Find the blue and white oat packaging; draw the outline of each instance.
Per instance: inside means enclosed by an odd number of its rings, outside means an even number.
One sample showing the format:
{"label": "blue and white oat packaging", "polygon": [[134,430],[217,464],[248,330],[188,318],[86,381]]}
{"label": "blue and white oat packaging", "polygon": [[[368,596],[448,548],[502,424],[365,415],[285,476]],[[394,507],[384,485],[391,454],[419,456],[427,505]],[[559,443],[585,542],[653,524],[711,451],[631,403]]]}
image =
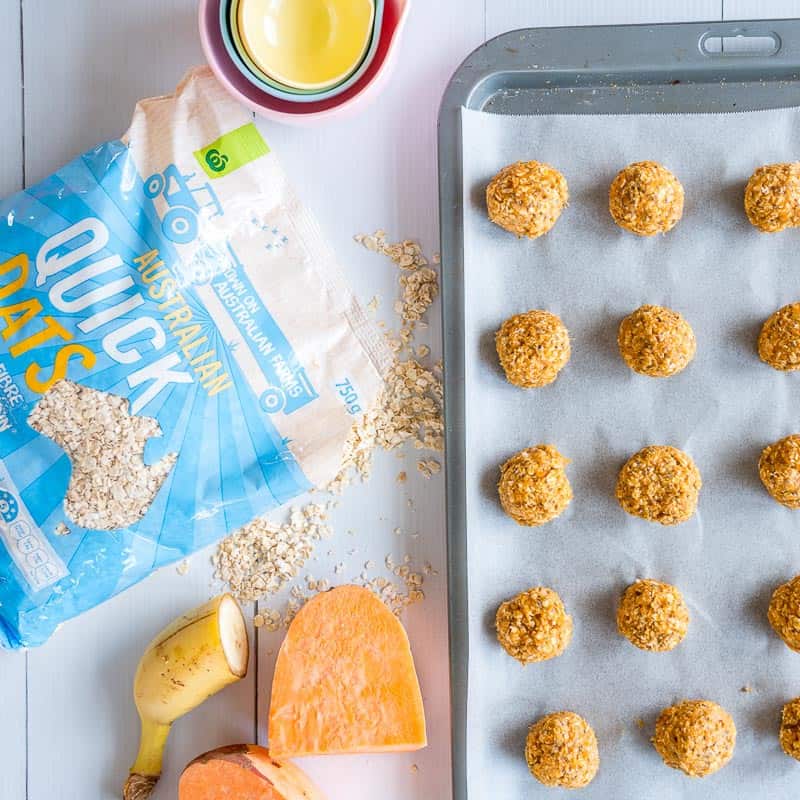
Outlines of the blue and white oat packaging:
{"label": "blue and white oat packaging", "polygon": [[[276,158],[247,113],[226,94],[205,67],[190,71],[173,95],[139,102],[127,135],[89,151],[37,185],[0,202],[0,644],[11,649],[44,643],[58,625],[136,583],[155,569],[182,558],[314,486],[323,486],[336,475],[354,418],[378,399],[391,358],[383,339],[341,279],[339,268],[312,215],[298,202]],[[65,385],[92,397],[112,397],[116,414],[142,425],[147,437],[140,459],[161,469],[142,517],[120,527],[101,509],[82,517],[80,489],[102,461],[72,459],[58,441],[80,442],[83,423]],[[125,502],[126,482],[90,480],[97,492]],[[72,425],[65,440],[57,426]]]}

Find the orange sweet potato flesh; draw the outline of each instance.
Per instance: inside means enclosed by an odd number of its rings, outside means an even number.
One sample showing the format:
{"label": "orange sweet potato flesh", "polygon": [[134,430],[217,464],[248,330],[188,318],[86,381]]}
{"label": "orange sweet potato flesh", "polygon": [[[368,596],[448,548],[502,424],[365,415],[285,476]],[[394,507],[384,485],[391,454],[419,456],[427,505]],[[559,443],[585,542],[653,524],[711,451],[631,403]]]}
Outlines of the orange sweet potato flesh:
{"label": "orange sweet potato flesh", "polygon": [[292,764],[274,759],[266,748],[244,744],[225,747],[204,754],[193,760],[184,770],[179,781],[178,800],[324,800],[322,795],[299,768]]}
{"label": "orange sweet potato flesh", "polygon": [[273,681],[269,721],[270,752],[278,759],[310,755],[406,751],[419,749],[427,745],[423,703],[407,635],[398,619],[370,590],[356,586],[341,586],[316,596],[303,607],[292,622],[279,652]]}

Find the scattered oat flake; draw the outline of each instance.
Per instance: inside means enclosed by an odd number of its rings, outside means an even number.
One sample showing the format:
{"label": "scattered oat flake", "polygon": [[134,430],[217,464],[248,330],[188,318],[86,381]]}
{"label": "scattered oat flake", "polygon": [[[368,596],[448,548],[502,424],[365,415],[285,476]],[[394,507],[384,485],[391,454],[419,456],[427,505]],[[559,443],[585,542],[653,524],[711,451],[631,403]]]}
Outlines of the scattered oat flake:
{"label": "scattered oat flake", "polygon": [[751,693],[753,690],[751,686],[747,685],[741,687],[740,691],[743,693]]}
{"label": "scattered oat flake", "polygon": [[411,766],[410,768],[412,773],[418,773],[419,769],[417,765],[418,764],[411,764]]}
{"label": "scattered oat flake", "polygon": [[416,449],[425,449],[442,452],[444,444],[443,389],[441,379],[413,359],[395,362],[386,376],[386,385],[377,405],[362,415],[355,425],[346,444],[340,472],[328,487],[330,491],[339,492],[350,483],[353,472],[364,481],[371,475],[373,453],[376,449],[393,450],[407,441],[412,441]]}
{"label": "scattered oat flake", "polygon": [[441,464],[434,459],[419,460],[417,466],[419,472],[427,479],[430,479],[433,475],[438,474],[441,470]]}
{"label": "scattered oat flake", "polygon": [[[370,477],[374,452],[379,449],[405,456],[399,449],[407,441],[417,450],[443,452],[444,436],[441,361],[431,371],[414,359],[430,356],[430,346],[414,342],[415,329],[428,328],[423,316],[439,294],[438,272],[430,267],[419,243],[412,240],[390,243],[383,229],[371,235],[360,234],[354,237],[360,245],[391,260],[399,269],[400,298],[392,305],[400,319],[399,331],[390,331],[383,321],[379,323],[396,358],[385,377],[385,388],[374,405],[356,420],[343,452],[340,472],[324,490],[339,494],[355,478],[365,481]],[[327,511],[335,506],[335,500],[325,506],[314,503],[290,511],[287,520],[279,525],[261,516],[222,541],[212,559],[216,578],[224,581],[239,600],[247,603],[287,589],[288,597],[284,611],[259,612],[261,626],[271,630],[287,626],[312,593],[328,590],[329,581],[308,576],[303,580],[297,576],[306,563],[317,560],[313,553],[318,540],[330,537],[333,532],[327,521]],[[407,555],[399,567],[387,556],[386,568],[399,582],[371,574],[375,564],[368,560],[356,581],[375,592],[395,614],[400,614],[405,607],[423,599],[423,572],[414,572]],[[419,460],[428,477],[441,471],[440,463],[433,459]],[[366,305],[374,313],[382,303],[376,295]],[[341,574],[346,567],[341,561],[332,568],[334,574]],[[404,470],[396,478],[400,484],[408,479]],[[413,498],[407,498],[408,507],[414,510]],[[355,555],[356,549],[349,549],[348,556]],[[356,531],[348,529],[346,534],[354,536]]]}
{"label": "scattered oat flake", "polygon": [[55,535],[60,536],[65,536],[71,533],[70,529],[63,521],[58,523],[55,527],[54,531]]}
{"label": "scattered oat flake", "polygon": [[176,566],[176,571],[179,575],[183,576],[188,574],[190,568],[188,560],[184,560]]}
{"label": "scattered oat flake", "polygon": [[240,602],[250,602],[280,591],[286,583],[295,577],[311,556],[317,541],[330,538],[333,532],[326,520],[325,507],[317,503],[310,503],[301,508],[297,507],[290,510],[288,520],[279,525],[261,516],[232,534],[220,543],[212,559],[215,569],[215,577],[225,582]]}
{"label": "scattered oat flake", "polygon": [[638,728],[640,729],[644,729],[645,725],[645,721],[641,718],[637,718],[635,721]]}
{"label": "scattered oat flake", "polygon": [[116,530],[136,523],[145,515],[178,458],[176,453],[167,454],[154,464],[146,465],[143,458],[144,450],[149,438],[161,436],[160,426],[154,418],[130,414],[128,400],[120,396],[86,387],[68,380],[60,380],[51,386],[41,397],[27,418],[30,427],[57,443],[69,458],[72,466],[70,479],[63,505],[66,516],[80,526],[97,530]]}

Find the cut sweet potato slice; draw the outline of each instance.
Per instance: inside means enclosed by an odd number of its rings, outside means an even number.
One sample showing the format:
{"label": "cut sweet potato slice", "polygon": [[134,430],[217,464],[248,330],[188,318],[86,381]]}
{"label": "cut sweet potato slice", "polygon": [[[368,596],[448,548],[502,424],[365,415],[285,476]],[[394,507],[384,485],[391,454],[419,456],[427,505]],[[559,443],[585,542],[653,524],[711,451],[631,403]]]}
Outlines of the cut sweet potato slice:
{"label": "cut sweet potato slice", "polygon": [[279,652],[273,681],[269,722],[270,751],[276,759],[310,755],[407,751],[423,748],[427,743],[422,698],[407,635],[399,620],[370,590],[356,586],[342,586],[317,595],[304,606],[292,622]]}
{"label": "cut sweet potato slice", "polygon": [[179,781],[178,800],[324,800],[322,795],[303,772],[296,765],[274,759],[268,750],[260,746],[243,744],[219,748],[204,754],[193,760],[184,770]]}

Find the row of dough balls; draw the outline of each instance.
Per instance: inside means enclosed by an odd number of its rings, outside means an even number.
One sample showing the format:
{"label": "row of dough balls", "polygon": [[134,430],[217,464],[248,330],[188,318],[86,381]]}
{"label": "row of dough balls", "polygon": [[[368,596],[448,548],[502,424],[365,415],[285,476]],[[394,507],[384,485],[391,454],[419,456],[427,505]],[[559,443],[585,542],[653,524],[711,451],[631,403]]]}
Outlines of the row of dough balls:
{"label": "row of dough balls", "polygon": [[[616,484],[615,497],[624,511],[631,515],[662,525],[675,525],[688,521],[696,511],[702,480],[699,470],[690,456],[680,449],[666,445],[649,445],[631,456],[620,470]],[[570,462],[554,446],[541,444],[517,452],[501,466],[498,487],[499,500],[505,513],[521,526],[534,527],[550,522],[566,510],[574,496],[565,469]],[[800,434],[792,434],[764,448],[759,459],[759,476],[767,492],[779,503],[791,509],[800,509]]]}
{"label": "row of dough balls", "polygon": [[[491,221],[519,237],[537,238],[551,230],[569,201],[567,180],[556,168],[538,161],[520,161],[505,167],[491,180],[486,189],[487,210]],[[609,188],[609,211],[616,224],[637,235],[649,236],[670,231],[683,216],[684,190],[677,176],[655,160],[630,163],[616,175]],[[763,232],[778,232],[790,227],[800,227],[800,162],[761,165],[750,177],[744,192],[744,209],[751,224]]]}
{"label": "row of dough balls", "polygon": [[[730,715],[714,702],[692,699],[664,709],[658,718],[652,742],[666,764],[694,777],[703,777],[720,769],[732,758],[737,730]],[[530,772],[544,785],[579,789],[592,781],[599,766],[597,741],[591,726],[574,712],[564,711],[544,716],[529,729],[525,753]],[[558,593],[548,587],[534,587],[503,603],[496,613],[497,639],[506,652],[524,665],[550,659],[562,654],[571,641],[573,624]],[[618,632],[640,649],[656,652],[670,651],[682,641],[688,629],[689,613],[681,593],[675,586],[646,578],[635,582],[623,592],[617,611]],[[800,575],[775,589],[768,610],[769,623],[790,649],[800,652],[800,633],[794,625],[800,614]],[[800,697],[783,706],[779,739],[784,753],[800,761]]]}
{"label": "row of dough balls", "polygon": [[[534,587],[501,604],[497,610],[495,622],[498,641],[507,653],[524,665],[547,660],[562,655],[572,640],[573,622],[557,592],[548,587]],[[688,608],[680,590],[672,585],[652,579],[638,579],[626,588],[619,601],[616,618],[618,632],[639,649],[654,652],[667,652],[678,646],[686,636],[690,621]],[[769,623],[788,648],[800,654],[800,574],[779,586],[773,591],[767,614]]]}
{"label": "row of dough balls", "polygon": [[[499,361],[509,382],[521,388],[539,388],[553,383],[571,357],[570,334],[560,317],[546,310],[535,309],[506,318],[494,337]],[[621,357],[634,372],[650,377],[660,378],[673,376],[686,368],[695,356],[697,344],[691,325],[679,312],[662,306],[645,304],[626,316],[619,325],[617,341]],[[800,369],[800,302],[780,307],[763,324],[757,342],[758,353],[762,361],[779,371],[792,371]]]}

